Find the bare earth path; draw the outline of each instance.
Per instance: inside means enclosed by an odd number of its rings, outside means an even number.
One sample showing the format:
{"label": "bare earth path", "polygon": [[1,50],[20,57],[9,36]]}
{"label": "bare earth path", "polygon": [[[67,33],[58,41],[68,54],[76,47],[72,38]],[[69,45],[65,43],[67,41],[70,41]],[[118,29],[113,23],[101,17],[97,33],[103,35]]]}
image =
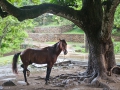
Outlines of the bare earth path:
{"label": "bare earth path", "polygon": [[[30,65],[29,69],[31,72],[30,77],[28,77],[28,82],[31,84],[27,86],[25,82],[24,81],[23,72],[22,74],[22,70],[19,66],[19,74],[17,75],[12,74],[11,67],[11,65],[6,66],[2,66],[0,69],[4,71],[0,72],[1,76],[0,77],[0,89],[5,90],[103,90],[103,88],[98,88],[90,87],[89,85],[85,85],[85,84],[80,82],[79,84],[79,80],[76,78],[71,78],[71,76],[74,77],[74,76],[76,77],[77,76],[79,72],[83,72],[86,68],[86,66],[82,66],[79,64],[74,64],[70,63],[72,64],[63,64],[60,66],[54,66],[51,73],[51,78],[49,84],[50,85],[45,85],[45,81],[44,80],[46,73],[46,67],[40,68],[31,68],[31,67]],[[13,82],[16,86],[2,86],[6,81],[10,81],[9,80]],[[120,89],[115,89],[118,90]],[[2,76],[3,75],[5,76]]]}

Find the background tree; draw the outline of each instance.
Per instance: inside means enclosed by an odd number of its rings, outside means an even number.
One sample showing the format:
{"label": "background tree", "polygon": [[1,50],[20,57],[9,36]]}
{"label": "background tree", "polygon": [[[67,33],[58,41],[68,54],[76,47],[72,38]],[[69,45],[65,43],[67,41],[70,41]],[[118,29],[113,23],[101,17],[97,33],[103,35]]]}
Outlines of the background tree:
{"label": "background tree", "polygon": [[13,17],[9,16],[9,17],[4,18],[4,20],[0,19],[0,24],[1,22],[0,27],[0,52],[1,56],[2,54],[10,52],[14,50],[18,50],[20,49],[20,45],[28,35],[27,36],[27,31],[26,33],[25,29],[34,26],[30,24],[31,22],[31,20],[25,21],[21,23]]}
{"label": "background tree", "polygon": [[113,43],[111,38],[112,28],[113,28],[114,14],[118,5],[119,5],[120,1],[120,0],[82,0],[82,4],[81,9],[76,7],[79,7],[80,1],[78,0],[51,0],[52,3],[45,3],[38,5],[24,6],[20,8],[18,8],[10,4],[8,1],[4,0],[0,0],[0,5],[5,12],[9,13],[9,15],[13,15],[14,16],[20,21],[22,21],[26,19],[32,19],[47,12],[47,13],[51,13],[65,18],[73,22],[74,23],[85,32],[88,42],[89,46],[89,50],[88,67],[86,71],[80,75],[83,75],[83,80],[88,83],[94,84],[99,86],[100,85],[106,85],[105,80],[109,83],[110,82],[115,82],[115,79],[112,78],[115,77],[110,75],[113,73],[118,73],[119,70],[116,70],[116,64],[114,50]]}
{"label": "background tree", "polygon": [[[20,49],[20,45],[24,40],[27,36],[27,33],[25,29],[27,28],[28,29],[34,26],[35,25],[31,22],[34,20],[30,20],[24,21],[22,23],[18,21],[15,17],[9,16],[3,19],[0,17],[0,24],[1,22],[0,27],[0,55],[3,55],[4,53],[8,53],[14,50],[18,50]],[[16,6],[19,6],[25,2],[19,2],[19,5]],[[6,16],[7,15],[3,15],[2,13],[2,17]],[[4,14],[6,14],[5,11]],[[13,2],[14,4],[14,1]]]}

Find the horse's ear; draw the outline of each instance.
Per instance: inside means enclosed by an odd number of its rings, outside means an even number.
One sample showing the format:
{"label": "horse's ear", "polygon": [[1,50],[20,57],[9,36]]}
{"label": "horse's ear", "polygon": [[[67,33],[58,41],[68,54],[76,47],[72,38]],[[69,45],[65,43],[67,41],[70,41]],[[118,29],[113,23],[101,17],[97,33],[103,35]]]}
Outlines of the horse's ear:
{"label": "horse's ear", "polygon": [[61,41],[60,37],[59,40],[60,41]]}

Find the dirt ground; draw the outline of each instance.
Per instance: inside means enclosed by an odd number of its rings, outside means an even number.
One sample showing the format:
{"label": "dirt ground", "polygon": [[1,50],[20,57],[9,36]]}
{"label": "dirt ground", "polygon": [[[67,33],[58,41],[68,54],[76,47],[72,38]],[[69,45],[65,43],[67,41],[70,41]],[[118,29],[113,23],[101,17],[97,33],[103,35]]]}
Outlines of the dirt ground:
{"label": "dirt ground", "polygon": [[[45,85],[45,79],[44,81],[46,74],[46,67],[38,68],[32,65],[27,68],[31,71],[29,78],[28,76],[27,78],[30,85],[26,85],[26,82],[25,84],[23,75],[22,70],[22,69],[19,64],[18,67],[18,69],[19,73],[17,75],[13,74],[11,69],[11,65],[1,66],[0,69],[0,90],[109,90],[105,88],[96,88],[84,83],[78,81],[80,80],[77,77],[79,74],[80,73],[85,71],[87,67],[87,64],[85,62],[81,62],[75,61],[74,62],[64,63],[57,65],[59,64],[54,65],[51,72],[49,83],[48,85]],[[111,84],[112,90],[120,90],[120,83],[114,83],[116,84]],[[16,86],[12,86],[9,84],[5,84],[6,82],[10,82],[9,81],[13,82],[15,85]]]}
{"label": "dirt ground", "polygon": [[[28,81],[30,85],[26,85],[26,82],[25,84],[23,75],[22,71],[22,68],[19,67],[18,72],[19,70],[19,74],[17,75],[13,74],[11,69],[11,65],[4,66],[0,67],[0,72],[1,70],[0,75],[1,75],[0,78],[0,90],[104,90],[101,88],[97,88],[91,87],[87,85],[80,83],[79,84],[79,80],[75,78],[71,78],[69,77],[68,79],[68,76],[75,76],[73,75],[77,76],[78,73],[81,72],[85,71],[86,67],[85,65],[81,66],[80,64],[76,64],[70,63],[72,64],[64,64],[55,66],[52,68],[50,80],[48,85],[45,85],[45,83],[44,79],[46,75],[46,67],[39,68],[33,67],[35,66],[30,66],[29,69],[31,72],[29,77],[27,77]],[[4,83],[10,81],[11,81],[16,85],[14,86],[9,86],[11,85],[5,86],[4,87]],[[20,66],[19,64],[18,66]]]}
{"label": "dirt ground", "polygon": [[[44,81],[46,74],[46,67],[41,67],[33,65],[29,66],[28,68],[31,72],[29,77],[27,77],[28,81],[30,85],[26,85],[26,83],[24,81],[23,71],[21,67],[19,63],[18,68],[19,73],[16,75],[12,73],[11,65],[7,65],[3,66],[0,67],[0,90],[108,90],[110,89],[106,89],[108,88],[98,87],[94,87],[90,85],[80,81],[78,77],[79,77],[79,73],[81,73],[85,71],[87,67],[87,62],[75,61],[70,61],[68,60],[63,63],[59,63],[54,65],[51,72],[49,83],[48,85],[45,85],[45,79]],[[116,90],[120,90],[120,83],[108,83],[111,89],[110,90]],[[10,86],[12,85],[11,82],[14,84],[16,85],[14,86]],[[118,80],[120,80],[120,76],[119,75]]]}

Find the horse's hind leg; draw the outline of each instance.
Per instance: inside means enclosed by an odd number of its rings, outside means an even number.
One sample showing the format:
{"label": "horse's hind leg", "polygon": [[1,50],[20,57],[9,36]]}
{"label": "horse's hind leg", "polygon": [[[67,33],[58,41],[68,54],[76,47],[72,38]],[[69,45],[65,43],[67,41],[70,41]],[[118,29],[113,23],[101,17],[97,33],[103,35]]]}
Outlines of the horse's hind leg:
{"label": "horse's hind leg", "polygon": [[[27,68],[27,76],[29,77],[30,76],[30,72]],[[24,69],[24,65],[22,63],[21,67]]]}
{"label": "horse's hind leg", "polygon": [[24,68],[23,72],[25,81],[28,86],[29,84],[26,77],[27,66],[24,66]]}

